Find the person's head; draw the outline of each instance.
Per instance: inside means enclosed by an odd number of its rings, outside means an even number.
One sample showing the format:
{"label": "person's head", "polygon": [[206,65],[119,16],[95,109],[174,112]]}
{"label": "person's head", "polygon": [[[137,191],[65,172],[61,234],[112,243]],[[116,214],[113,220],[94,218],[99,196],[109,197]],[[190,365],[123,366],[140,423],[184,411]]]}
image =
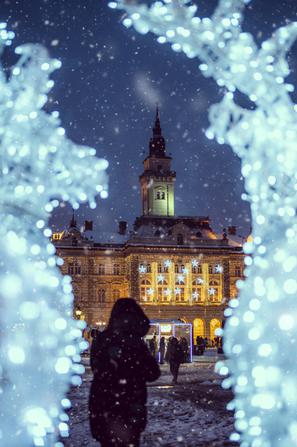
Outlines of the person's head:
{"label": "person's head", "polygon": [[149,320],[141,308],[133,298],[119,298],[115,303],[112,309],[108,325],[108,329],[114,332],[121,333],[127,333],[135,335],[142,337],[146,335],[149,329]]}
{"label": "person's head", "polygon": [[171,340],[172,345],[177,345],[179,343],[177,338],[176,337],[172,337]]}

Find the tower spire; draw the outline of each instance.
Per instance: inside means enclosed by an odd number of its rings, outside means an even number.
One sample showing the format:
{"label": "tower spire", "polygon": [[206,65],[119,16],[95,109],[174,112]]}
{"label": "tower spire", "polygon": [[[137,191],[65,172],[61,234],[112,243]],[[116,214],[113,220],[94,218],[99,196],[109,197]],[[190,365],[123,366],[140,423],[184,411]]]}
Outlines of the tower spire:
{"label": "tower spire", "polygon": [[69,226],[69,228],[76,228],[76,218],[75,220],[74,208],[72,211],[72,216]]}
{"label": "tower spire", "polygon": [[153,135],[151,139],[150,140],[150,156],[161,157],[161,158],[165,156],[166,156],[165,144],[165,140],[162,134],[162,131],[160,121],[160,117],[159,106],[157,102],[156,107],[156,112],[155,121],[153,129]]}
{"label": "tower spire", "polygon": [[160,116],[159,109],[159,105],[160,104],[156,103],[156,112],[155,125],[153,129],[153,135],[156,136],[160,136],[162,135],[162,131],[160,123]]}

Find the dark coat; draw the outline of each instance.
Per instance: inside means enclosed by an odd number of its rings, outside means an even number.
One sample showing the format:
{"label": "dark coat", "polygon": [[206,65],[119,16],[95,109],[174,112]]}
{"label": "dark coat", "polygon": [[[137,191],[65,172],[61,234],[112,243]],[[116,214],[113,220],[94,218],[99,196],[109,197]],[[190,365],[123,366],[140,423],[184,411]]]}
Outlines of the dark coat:
{"label": "dark coat", "polygon": [[94,375],[93,381],[91,386],[89,403],[90,419],[90,424],[93,437],[98,440],[110,441],[113,437],[127,443],[135,436],[139,436],[146,426],[146,405],[147,397],[146,382],[155,380],[161,375],[157,362],[150,354],[147,347],[141,338],[149,331],[149,321],[134,299],[119,299],[114,306],[107,329],[96,337],[91,348],[91,365]]}
{"label": "dark coat", "polygon": [[183,362],[183,355],[184,357],[183,351],[178,341],[174,336],[170,341],[169,345],[168,346],[168,360],[170,364],[172,363],[179,364]]}

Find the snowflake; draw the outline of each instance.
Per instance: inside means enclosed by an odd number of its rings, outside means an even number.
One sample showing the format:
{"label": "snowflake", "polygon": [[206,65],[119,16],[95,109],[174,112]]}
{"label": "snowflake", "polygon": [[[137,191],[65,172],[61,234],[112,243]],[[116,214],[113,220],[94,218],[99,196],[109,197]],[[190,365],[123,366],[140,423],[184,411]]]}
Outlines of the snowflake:
{"label": "snowflake", "polygon": [[222,265],[218,264],[215,266],[215,273],[222,273],[223,272],[223,268]]}
{"label": "snowflake", "polygon": [[139,272],[143,274],[144,272],[145,274],[147,270],[145,265],[141,264],[139,267]]}
{"label": "snowflake", "polygon": [[196,268],[197,266],[198,268],[199,262],[195,259],[194,259],[190,262],[192,263],[192,267]]}
{"label": "snowflake", "polygon": [[184,281],[184,276],[182,275],[178,275],[177,279],[179,283],[183,283]]}
{"label": "snowflake", "polygon": [[175,294],[180,294],[181,293],[181,289],[179,288],[175,288],[174,292],[175,290]]}
{"label": "snowflake", "polygon": [[208,289],[209,296],[210,295],[212,296],[216,294],[216,289],[215,289],[212,287]]}
{"label": "snowflake", "polygon": [[164,279],[165,279],[164,276],[165,275],[159,275],[157,276],[157,280],[159,283],[163,283]]}
{"label": "snowflake", "polygon": [[199,298],[199,294],[198,291],[194,291],[192,294],[192,298],[194,299],[198,299]]}
{"label": "snowflake", "polygon": [[188,275],[189,270],[188,272],[188,268],[184,267],[182,270],[182,273],[186,275],[187,273]]}
{"label": "snowflake", "polygon": [[171,291],[168,287],[167,289],[165,289],[164,293],[166,296],[170,296],[171,295]]}
{"label": "snowflake", "polygon": [[154,294],[154,289],[150,288],[147,289],[147,294],[150,296]]}
{"label": "snowflake", "polygon": [[170,260],[165,260],[164,265],[167,269],[168,268],[172,265],[172,261]]}

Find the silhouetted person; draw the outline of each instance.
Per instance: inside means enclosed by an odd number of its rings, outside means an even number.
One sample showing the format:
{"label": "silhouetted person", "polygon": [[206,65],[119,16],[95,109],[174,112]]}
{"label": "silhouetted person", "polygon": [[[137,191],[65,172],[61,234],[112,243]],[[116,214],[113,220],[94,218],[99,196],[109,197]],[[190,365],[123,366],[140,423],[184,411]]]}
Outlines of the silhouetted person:
{"label": "silhouetted person", "polygon": [[164,364],[165,348],[165,337],[161,337],[160,342],[159,350],[160,356],[160,364]]}
{"label": "silhouetted person", "polygon": [[183,352],[178,341],[176,337],[172,337],[169,342],[168,348],[167,353],[168,351],[168,359],[170,367],[170,371],[173,377],[172,381],[173,385],[177,383],[178,374],[180,365],[182,363],[183,359]]}
{"label": "silhouetted person", "polygon": [[188,358],[189,348],[188,343],[185,337],[182,337],[179,342],[181,349],[183,353],[183,358],[182,363],[184,363],[188,362]]}
{"label": "silhouetted person", "polygon": [[134,299],[128,298],[121,298],[114,304],[107,329],[96,336],[91,348],[91,365],[94,375],[91,387],[89,401],[90,423],[92,436],[101,443],[101,447],[139,447],[141,432],[145,429],[147,416],[146,405],[147,397],[146,382],[155,380],[161,375],[157,362],[150,354],[147,347],[141,337],[145,336],[149,329],[149,320]]}
{"label": "silhouetted person", "polygon": [[153,357],[156,357],[157,349],[157,340],[155,335],[150,339],[149,344],[149,346],[150,352]]}

